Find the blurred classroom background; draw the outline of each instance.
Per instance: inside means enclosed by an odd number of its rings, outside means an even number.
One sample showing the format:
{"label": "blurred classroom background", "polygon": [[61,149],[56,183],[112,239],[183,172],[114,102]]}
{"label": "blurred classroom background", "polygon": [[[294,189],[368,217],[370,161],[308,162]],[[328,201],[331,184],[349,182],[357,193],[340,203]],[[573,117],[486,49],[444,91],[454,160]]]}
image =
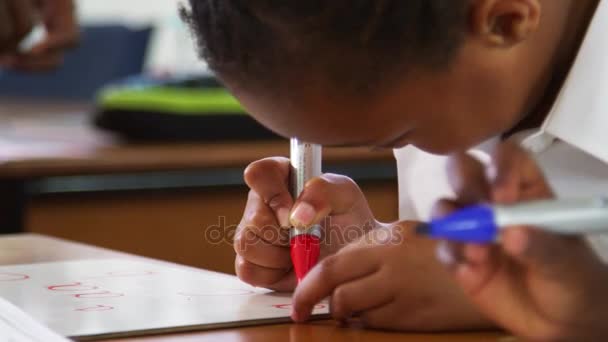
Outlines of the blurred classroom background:
{"label": "blurred classroom background", "polygon": [[[213,78],[204,64],[198,60],[188,30],[178,17],[178,0],[77,0],[82,36],[80,45],[68,53],[64,64],[56,70],[40,74],[28,74],[0,69],[0,234],[31,232],[60,237],[151,257],[233,274],[234,254],[230,240],[242,214],[248,191],[242,180],[242,172],[250,162],[269,156],[288,156],[288,142],[266,130],[250,119],[239,105]],[[387,221],[396,220],[398,212],[396,170],[391,151],[372,152],[364,148],[329,148],[324,151],[324,171],[349,175],[360,184],[378,218]]]}

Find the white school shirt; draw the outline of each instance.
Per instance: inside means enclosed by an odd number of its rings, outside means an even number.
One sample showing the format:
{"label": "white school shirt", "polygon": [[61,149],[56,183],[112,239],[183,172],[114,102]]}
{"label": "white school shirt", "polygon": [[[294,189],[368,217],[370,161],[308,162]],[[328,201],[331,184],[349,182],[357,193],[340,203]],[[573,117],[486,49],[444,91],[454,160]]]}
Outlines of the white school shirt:
{"label": "white school shirt", "polygon": [[[600,1],[577,57],[559,94],[544,124],[539,131],[524,133],[520,143],[531,152],[543,170],[558,197],[583,197],[601,195],[608,196],[608,1]],[[414,147],[408,146],[394,151],[398,164],[400,220],[426,220],[430,218],[432,206],[440,198],[453,197],[454,193],[448,184],[446,168],[447,157],[429,154]],[[587,237],[591,244],[604,261],[608,262],[608,234]],[[469,152],[484,162],[490,161],[487,151],[500,140],[495,137]]]}

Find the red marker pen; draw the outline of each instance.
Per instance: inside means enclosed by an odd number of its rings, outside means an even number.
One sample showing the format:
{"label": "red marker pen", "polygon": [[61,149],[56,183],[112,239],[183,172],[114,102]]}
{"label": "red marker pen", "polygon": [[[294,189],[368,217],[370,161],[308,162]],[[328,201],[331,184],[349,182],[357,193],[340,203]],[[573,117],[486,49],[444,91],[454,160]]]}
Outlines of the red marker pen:
{"label": "red marker pen", "polygon": [[[297,199],[303,190],[306,183],[311,179],[315,177],[321,176],[322,150],[321,146],[303,142],[296,138],[292,138],[291,143],[290,155],[291,161],[291,191],[294,199]],[[318,261],[320,251],[321,225],[315,225],[311,227],[301,228],[291,228],[290,234],[291,257],[297,279],[299,283],[304,277],[315,265]]]}

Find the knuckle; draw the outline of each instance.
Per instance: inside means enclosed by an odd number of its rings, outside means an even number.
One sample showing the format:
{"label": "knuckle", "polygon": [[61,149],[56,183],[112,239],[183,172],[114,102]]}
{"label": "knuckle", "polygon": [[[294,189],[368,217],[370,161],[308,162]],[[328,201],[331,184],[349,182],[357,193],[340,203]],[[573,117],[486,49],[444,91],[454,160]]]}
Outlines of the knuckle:
{"label": "knuckle", "polygon": [[360,188],[354,180],[346,176],[334,174],[326,174],[313,179],[308,182],[305,187],[308,194],[316,194],[323,195],[335,192],[339,192],[352,198],[356,198],[361,192]]}
{"label": "knuckle", "polygon": [[281,192],[272,197],[268,200],[268,206],[274,210],[277,210],[284,207],[288,207],[291,206],[292,202],[292,198],[289,194],[285,192]]}
{"label": "knuckle", "polygon": [[331,184],[329,180],[324,176],[317,177],[310,180],[306,183],[305,187],[308,193],[325,192],[326,190],[330,185]]}
{"label": "knuckle", "polygon": [[381,328],[381,320],[378,319],[378,317],[377,313],[371,312],[362,312],[360,316],[360,321],[364,327],[371,328]]}
{"label": "knuckle", "polygon": [[254,227],[260,230],[269,227],[273,227],[273,218],[267,213],[263,210],[255,210],[250,212],[246,220],[246,221],[250,227]]}
{"label": "knuckle", "polygon": [[259,195],[255,190],[251,189],[248,193],[246,206],[249,207],[256,205],[260,200],[260,196]]}
{"label": "knuckle", "polygon": [[354,180],[348,176],[330,173],[328,173],[321,176],[321,178],[325,180],[329,186],[333,184],[337,185],[341,185],[347,187],[354,188],[358,189],[358,186]]}
{"label": "knuckle", "polygon": [[258,195],[254,191],[250,191],[247,203],[244,212],[241,225],[245,227],[257,227],[267,225],[273,225],[274,221],[274,218],[264,203],[260,199]]}
{"label": "knuckle", "polygon": [[259,226],[257,235],[261,238],[262,242],[273,245],[282,245],[284,240],[284,236],[281,231],[286,231],[285,229],[281,229],[273,225]]}
{"label": "knuckle", "polygon": [[259,160],[252,163],[247,166],[244,171],[243,174],[245,182],[251,187],[251,183],[256,179],[256,176],[260,174],[259,169],[263,168],[262,166],[264,162],[263,160]]}
{"label": "knuckle", "polygon": [[321,177],[329,182],[336,183],[352,181],[353,180],[349,177],[344,175],[332,173],[326,173],[321,176]]}
{"label": "knuckle", "polygon": [[333,185],[334,184],[341,189],[339,190],[347,194],[351,198],[356,198],[362,194],[360,188],[356,182],[351,178],[346,176],[336,175],[328,175],[334,179]]}
{"label": "knuckle", "polygon": [[256,182],[260,179],[268,177],[268,175],[278,174],[282,167],[285,163],[287,159],[283,158],[275,157],[277,158],[268,158],[259,160],[252,163],[245,169],[244,174],[244,179],[247,184],[250,188],[255,188]]}
{"label": "knuckle", "polygon": [[237,258],[235,264],[235,270],[238,277],[240,279],[244,282],[253,286],[264,286],[268,284],[261,284],[260,280],[258,279],[255,265],[252,264],[241,258]]}
{"label": "knuckle", "polygon": [[349,300],[349,296],[346,289],[342,286],[337,287],[333,293],[331,298],[332,312],[335,312],[339,316],[345,315],[348,308]]}
{"label": "knuckle", "polygon": [[310,293],[304,291],[300,291],[296,290],[293,299],[294,306],[299,307],[308,307],[312,308],[313,307],[317,304],[315,301],[313,295],[312,297]]}
{"label": "knuckle", "polygon": [[339,259],[338,260],[339,256],[333,255],[324,259],[319,265],[319,278],[327,281],[330,282],[334,275]]}
{"label": "knuckle", "polygon": [[250,247],[255,244],[258,240],[257,235],[250,229],[240,226],[237,230],[233,243],[235,252],[239,255],[246,256],[250,250]]}
{"label": "knuckle", "polygon": [[[412,326],[411,324],[404,324],[403,318],[395,317],[385,308],[382,308],[364,312],[360,315],[360,320],[363,326],[367,328],[380,329],[394,330],[398,328],[400,329]],[[391,317],[391,319],[387,318]],[[414,328],[415,326],[411,327]]]}

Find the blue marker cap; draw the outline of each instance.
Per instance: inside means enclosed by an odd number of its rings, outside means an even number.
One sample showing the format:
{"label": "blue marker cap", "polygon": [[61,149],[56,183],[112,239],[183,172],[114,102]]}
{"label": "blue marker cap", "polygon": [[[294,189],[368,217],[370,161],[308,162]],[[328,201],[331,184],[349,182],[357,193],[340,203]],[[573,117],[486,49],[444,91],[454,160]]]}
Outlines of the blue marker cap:
{"label": "blue marker cap", "polygon": [[434,220],[427,224],[420,225],[417,229],[417,233],[437,239],[444,239],[457,242],[480,243],[490,243],[496,241],[500,229],[496,226],[495,221],[494,213],[491,207],[487,206],[474,206],[459,211],[441,219]]}

